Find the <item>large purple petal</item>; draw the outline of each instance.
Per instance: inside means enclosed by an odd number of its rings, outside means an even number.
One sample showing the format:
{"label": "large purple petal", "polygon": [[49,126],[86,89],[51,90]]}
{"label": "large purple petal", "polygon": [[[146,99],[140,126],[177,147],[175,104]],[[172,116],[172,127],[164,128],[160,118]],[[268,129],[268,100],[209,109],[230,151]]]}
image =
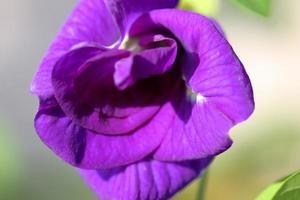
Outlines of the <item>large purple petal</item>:
{"label": "large purple petal", "polygon": [[53,93],[53,89],[51,83],[51,72],[54,65],[60,56],[69,51],[72,47],[88,43],[91,45],[104,46],[111,47],[118,46],[126,33],[125,32],[134,20],[140,15],[153,9],[175,7],[179,0],[156,0],[152,1],[130,0],[81,0],[72,13],[53,42],[41,63],[39,68],[32,82],[31,91],[43,98],[50,97]]}
{"label": "large purple petal", "polygon": [[152,160],[144,160],[137,163],[129,165],[129,166],[106,170],[80,170],[80,173],[92,190],[96,192],[97,196],[103,200],[109,200],[113,199],[124,200],[164,200],[169,198],[199,175],[207,167],[211,160],[211,158],[175,163],[169,163]]}
{"label": "large purple petal", "polygon": [[228,138],[228,132],[233,125],[233,122],[217,108],[215,104],[210,102],[195,102],[198,100],[188,100],[189,97],[183,96],[181,101],[176,106],[176,114],[171,127],[167,129],[166,134],[161,144],[154,154],[155,159],[170,161],[171,160],[179,161],[189,159],[203,158],[221,153],[231,146],[232,141]]}
{"label": "large purple petal", "polygon": [[171,9],[153,11],[139,18],[133,26],[130,32],[130,36],[139,36],[155,30],[157,32],[170,32],[181,44],[184,50],[183,54],[180,61],[180,66],[187,84],[187,98],[183,96],[181,102],[177,104],[175,110],[177,114],[174,120],[173,128],[169,129],[167,134],[155,155],[155,159],[170,160],[179,160],[201,158],[219,153],[223,151],[230,146],[230,140],[228,136],[229,129],[235,124],[248,118],[253,111],[254,107],[252,88],[248,77],[243,66],[222,33],[213,21],[206,17],[190,12]]}
{"label": "large purple petal", "polygon": [[59,156],[67,162],[77,167],[88,169],[98,169],[116,167],[138,161],[154,151],[161,142],[164,135],[163,131],[169,127],[173,117],[170,103],[164,105],[153,119],[154,121],[141,128],[132,134],[111,136],[95,133],[85,129],[71,121],[70,118],[65,115],[54,98],[47,101],[41,101],[40,109],[35,119],[35,127],[42,141],[54,151]]}

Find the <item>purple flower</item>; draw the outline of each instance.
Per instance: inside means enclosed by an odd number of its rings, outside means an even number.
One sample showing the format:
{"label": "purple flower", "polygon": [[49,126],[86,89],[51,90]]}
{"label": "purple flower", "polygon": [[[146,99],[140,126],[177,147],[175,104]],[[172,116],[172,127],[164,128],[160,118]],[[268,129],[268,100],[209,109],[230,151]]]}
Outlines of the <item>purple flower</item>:
{"label": "purple flower", "polygon": [[31,89],[40,99],[40,107],[35,119],[35,127],[42,141],[65,161],[79,168],[82,176],[99,197],[106,199],[130,200],[134,199],[151,200],[168,198],[195,178],[207,167],[213,157],[229,148],[232,142],[227,134],[230,128],[249,117],[254,108],[254,104],[251,84],[243,66],[227,41],[220,27],[211,19],[195,13],[173,9],[177,4],[177,0],[154,0],[150,1],[132,0],[81,0],[52,44],[42,62],[34,78]]}

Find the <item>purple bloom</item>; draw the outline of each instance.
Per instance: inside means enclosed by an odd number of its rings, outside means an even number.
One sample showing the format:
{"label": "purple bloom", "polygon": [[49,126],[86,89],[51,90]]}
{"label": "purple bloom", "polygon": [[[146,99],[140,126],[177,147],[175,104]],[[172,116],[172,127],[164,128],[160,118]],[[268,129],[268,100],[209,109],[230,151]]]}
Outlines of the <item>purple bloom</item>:
{"label": "purple bloom", "polygon": [[232,142],[227,134],[230,128],[249,117],[254,108],[254,104],[251,84],[243,66],[227,41],[218,24],[206,17],[195,13],[173,9],[177,4],[177,0],[154,0],[150,1],[132,0],[81,0],[52,44],[42,62],[33,81],[31,91],[40,98],[40,107],[35,119],[35,127],[42,141],[65,161],[79,168],[82,176],[101,199],[132,199],[151,200],[168,198],[195,178],[207,167],[213,157],[229,148]]}

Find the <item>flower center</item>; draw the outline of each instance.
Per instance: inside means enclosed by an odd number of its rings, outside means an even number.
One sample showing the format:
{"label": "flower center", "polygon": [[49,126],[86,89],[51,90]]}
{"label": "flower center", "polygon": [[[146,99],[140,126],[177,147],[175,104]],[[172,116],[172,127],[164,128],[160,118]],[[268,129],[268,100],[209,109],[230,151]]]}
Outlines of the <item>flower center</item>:
{"label": "flower center", "polygon": [[143,49],[139,46],[138,41],[138,39],[136,38],[129,38],[128,34],[127,36],[126,34],[122,42],[119,47],[119,49],[124,49],[128,50],[132,52],[139,52]]}

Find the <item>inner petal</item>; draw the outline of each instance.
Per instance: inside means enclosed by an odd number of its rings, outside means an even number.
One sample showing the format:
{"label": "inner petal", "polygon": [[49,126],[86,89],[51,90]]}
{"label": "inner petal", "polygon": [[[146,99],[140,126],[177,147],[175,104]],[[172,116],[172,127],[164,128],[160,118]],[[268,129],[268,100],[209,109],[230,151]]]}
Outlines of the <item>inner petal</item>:
{"label": "inner petal", "polygon": [[[55,67],[53,74],[53,85],[55,89],[55,96],[63,110],[73,121],[83,127],[98,133],[107,134],[124,134],[129,133],[143,125],[155,115],[167,99],[169,90],[172,86],[177,73],[171,72],[158,76],[153,76],[139,80],[131,87],[121,91],[115,86],[113,76],[115,69],[115,65],[119,60],[131,56],[130,52],[122,50],[97,51],[97,54],[89,57],[86,52],[85,48],[80,48],[72,51],[62,57]],[[84,62],[73,62],[79,58],[86,59]]]}
{"label": "inner petal", "polygon": [[177,46],[175,41],[162,35],[158,35],[150,34],[151,35],[146,35],[141,38],[138,45],[141,50],[140,52],[135,52],[130,56],[122,59],[116,63],[115,68],[114,78],[115,84],[118,89],[123,90],[133,85],[137,80],[150,77],[150,76],[162,74],[170,70],[175,62],[177,53]]}

